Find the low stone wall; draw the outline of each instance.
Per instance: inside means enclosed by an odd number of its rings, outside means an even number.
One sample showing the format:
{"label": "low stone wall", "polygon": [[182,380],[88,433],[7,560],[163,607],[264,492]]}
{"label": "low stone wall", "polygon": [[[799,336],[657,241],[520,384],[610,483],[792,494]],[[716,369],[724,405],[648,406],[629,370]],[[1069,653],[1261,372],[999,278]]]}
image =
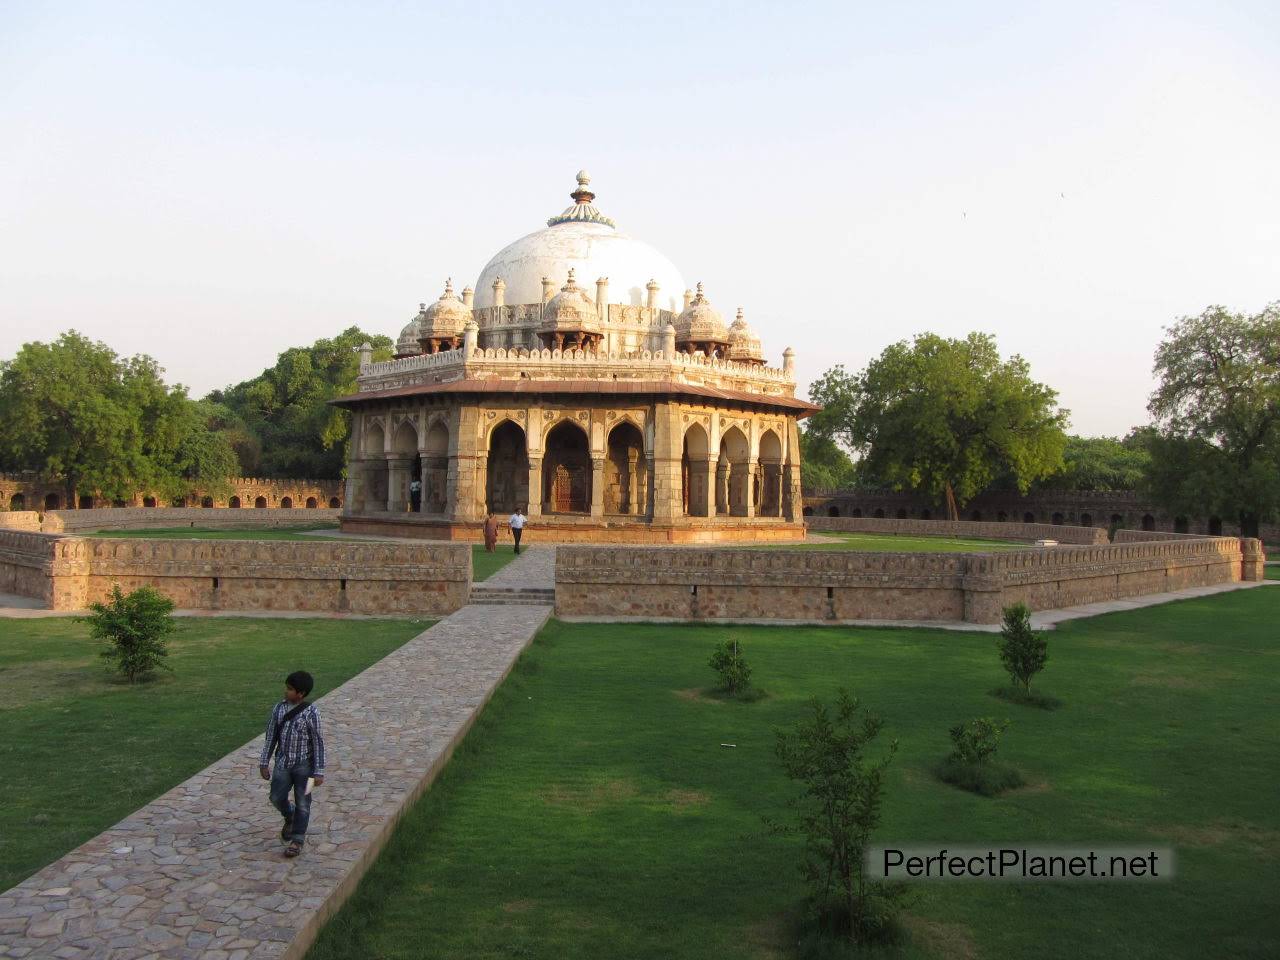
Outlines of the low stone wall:
{"label": "low stone wall", "polygon": [[0,511],[0,530],[8,529],[34,531],[39,531],[41,523],[40,514],[36,511]]}
{"label": "low stone wall", "polygon": [[1246,556],[1262,556],[1257,541],[1242,542],[1232,537],[1114,545],[1065,546],[992,553],[953,554],[778,550],[560,547],[556,555],[556,612],[558,616],[708,619],[959,621],[999,623],[1003,607],[1021,599],[1034,610],[1053,609],[1191,587],[1262,578],[1261,560],[1246,562]]}
{"label": "low stone wall", "polygon": [[205,528],[275,528],[338,521],[341,509],[254,509],[158,508],[114,508],[55,511],[46,512],[39,529],[48,533],[79,533],[106,530],[152,529],[188,527]]}
{"label": "low stone wall", "polygon": [[14,594],[39,600],[51,606],[53,597],[53,585],[52,572],[56,556],[57,537],[34,532],[0,529],[0,593]]}
{"label": "low stone wall", "polygon": [[846,532],[910,536],[937,536],[1014,541],[1032,543],[1041,539],[1050,539],[1069,544],[1108,544],[1107,530],[1100,528],[1050,524],[983,521],[954,521],[911,519],[891,519],[811,516],[804,520],[812,532]]}
{"label": "low stone wall", "polygon": [[180,609],[326,611],[371,614],[449,614],[468,603],[471,581],[471,550],[463,544],[388,544],[361,542],[199,541],[87,538],[0,530],[0,591],[41,599],[52,610],[84,609],[91,601],[105,599],[116,582],[126,591],[149,584],[172,598]]}

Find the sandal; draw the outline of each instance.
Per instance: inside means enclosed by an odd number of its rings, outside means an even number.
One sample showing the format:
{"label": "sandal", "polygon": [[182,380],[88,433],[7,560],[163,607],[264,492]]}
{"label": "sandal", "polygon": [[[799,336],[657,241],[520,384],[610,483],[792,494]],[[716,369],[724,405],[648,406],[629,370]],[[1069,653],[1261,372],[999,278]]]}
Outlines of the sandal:
{"label": "sandal", "polygon": [[292,837],[293,829],[293,822],[292,818],[286,818],[280,835],[283,842],[288,843]]}
{"label": "sandal", "polygon": [[299,856],[302,851],[302,844],[294,839],[287,847],[284,852],[284,857],[293,858]]}

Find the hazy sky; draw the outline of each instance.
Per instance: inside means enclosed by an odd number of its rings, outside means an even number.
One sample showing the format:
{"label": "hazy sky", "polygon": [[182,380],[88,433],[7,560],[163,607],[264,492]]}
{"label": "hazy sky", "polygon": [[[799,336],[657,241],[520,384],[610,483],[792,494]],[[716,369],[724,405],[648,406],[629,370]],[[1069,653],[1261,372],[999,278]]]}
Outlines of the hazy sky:
{"label": "hazy sky", "polygon": [[282,350],[357,325],[393,337],[448,276],[471,283],[494,252],[564,208],[578,168],[590,169],[601,209],[627,231],[659,248],[728,315],[741,304],[773,363],[793,345],[803,386],[835,362],[857,370],[889,343],[928,329],[948,336],[988,330],[1059,392],[1077,433],[1119,434],[1144,421],[1152,355],[1164,325],[1216,303],[1251,313],[1280,295],[1280,3],[1175,4],[611,4],[21,3],[0,2],[0,357],[74,327],[125,354],[148,352],[195,394],[257,375]]}

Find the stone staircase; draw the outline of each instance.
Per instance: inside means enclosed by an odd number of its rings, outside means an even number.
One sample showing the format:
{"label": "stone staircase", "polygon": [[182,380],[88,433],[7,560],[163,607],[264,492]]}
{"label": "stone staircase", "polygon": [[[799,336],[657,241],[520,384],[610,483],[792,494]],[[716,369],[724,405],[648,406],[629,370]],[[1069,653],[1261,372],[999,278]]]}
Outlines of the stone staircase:
{"label": "stone staircase", "polygon": [[501,586],[487,585],[483,583],[473,584],[470,595],[470,603],[482,605],[554,605],[555,597],[554,588],[541,588],[526,586]]}

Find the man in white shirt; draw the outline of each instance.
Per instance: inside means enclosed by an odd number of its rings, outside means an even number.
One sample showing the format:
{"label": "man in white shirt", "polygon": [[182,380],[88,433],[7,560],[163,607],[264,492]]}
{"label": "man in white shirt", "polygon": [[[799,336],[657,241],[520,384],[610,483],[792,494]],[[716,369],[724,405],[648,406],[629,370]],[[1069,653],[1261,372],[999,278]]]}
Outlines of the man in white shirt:
{"label": "man in white shirt", "polygon": [[518,506],[515,511],[509,519],[509,525],[513,534],[514,540],[514,551],[517,556],[520,552],[520,544],[522,531],[528,519],[522,513],[521,509]]}

